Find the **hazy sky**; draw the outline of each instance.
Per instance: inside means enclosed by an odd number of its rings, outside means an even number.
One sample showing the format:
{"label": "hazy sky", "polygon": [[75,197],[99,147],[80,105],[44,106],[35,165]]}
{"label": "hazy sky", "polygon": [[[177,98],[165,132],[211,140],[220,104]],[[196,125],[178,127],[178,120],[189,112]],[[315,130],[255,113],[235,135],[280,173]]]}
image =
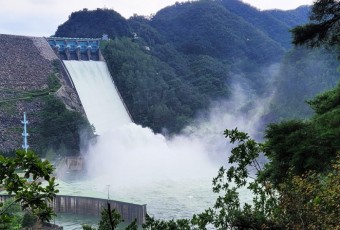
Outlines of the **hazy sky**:
{"label": "hazy sky", "polygon": [[[113,9],[118,12],[123,16],[127,18],[135,13],[139,15],[150,15],[155,13],[160,9],[173,4],[176,2],[184,2],[180,0],[96,0],[0,0],[0,34],[12,34],[34,36],[48,36],[53,35],[59,25],[66,21],[71,13],[75,11],[81,10],[84,8],[93,9],[106,7],[107,8]],[[246,2],[260,9],[271,9],[275,8],[280,9],[293,9],[301,5],[312,4],[313,0],[243,0]]]}

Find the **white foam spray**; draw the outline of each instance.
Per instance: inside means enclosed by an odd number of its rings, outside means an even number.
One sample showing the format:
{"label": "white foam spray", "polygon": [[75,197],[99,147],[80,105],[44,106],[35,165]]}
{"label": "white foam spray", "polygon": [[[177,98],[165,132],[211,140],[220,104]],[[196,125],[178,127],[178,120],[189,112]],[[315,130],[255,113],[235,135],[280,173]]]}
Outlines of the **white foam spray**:
{"label": "white foam spray", "polygon": [[[219,167],[226,164],[230,150],[229,142],[223,137],[223,132],[226,128],[231,129],[238,127],[239,130],[247,132],[252,136],[256,135],[260,118],[266,112],[271,96],[261,99],[250,97],[248,92],[240,85],[235,83],[231,99],[213,103],[209,114],[199,118],[191,125],[185,128],[181,134],[169,138],[159,134],[154,134],[150,129],[128,122],[112,126],[98,137],[97,143],[90,147],[86,154],[86,161],[91,187],[86,190],[95,189],[106,193],[108,188],[111,198],[130,202],[147,203],[149,212],[159,218],[190,218],[192,214],[201,211],[213,205],[215,195],[211,191],[211,180],[216,174]],[[97,107],[99,112],[106,108],[98,108],[105,105],[97,103]]]}

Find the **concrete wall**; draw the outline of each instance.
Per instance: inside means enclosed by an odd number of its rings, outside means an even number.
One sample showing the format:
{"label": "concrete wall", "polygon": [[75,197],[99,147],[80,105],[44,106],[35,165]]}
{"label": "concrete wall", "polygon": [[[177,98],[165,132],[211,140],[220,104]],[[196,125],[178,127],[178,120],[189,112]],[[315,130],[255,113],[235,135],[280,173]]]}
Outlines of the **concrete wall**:
{"label": "concrete wall", "polygon": [[[51,204],[53,205],[55,213],[68,213],[86,215],[96,216],[100,216],[101,211],[103,208],[107,208],[107,199],[102,199],[86,197],[67,196],[61,195],[57,196]],[[142,205],[134,204],[123,202],[110,200],[111,209],[114,209],[118,211],[126,223],[132,222],[136,217],[138,225],[145,222],[146,209],[146,205]],[[0,195],[0,203],[12,196],[6,195]]]}

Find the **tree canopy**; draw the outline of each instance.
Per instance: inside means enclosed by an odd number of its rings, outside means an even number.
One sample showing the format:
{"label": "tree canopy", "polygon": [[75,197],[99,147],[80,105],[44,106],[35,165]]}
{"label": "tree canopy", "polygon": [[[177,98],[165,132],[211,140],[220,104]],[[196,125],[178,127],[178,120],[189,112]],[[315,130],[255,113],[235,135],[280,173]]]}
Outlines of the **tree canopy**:
{"label": "tree canopy", "polygon": [[[17,150],[14,157],[6,157],[0,154],[0,186],[1,190],[5,190],[8,194],[14,196],[14,201],[11,205],[16,203],[20,205],[22,209],[32,212],[36,216],[42,221],[49,221],[52,217],[54,213],[52,207],[50,207],[49,202],[52,202],[58,191],[55,182],[55,178],[51,176],[53,172],[53,166],[47,161],[43,161],[33,152],[29,150],[26,152],[23,150]],[[0,221],[8,222],[12,219],[6,213],[6,208],[4,209],[0,209]],[[41,183],[46,180],[46,184]],[[4,204],[1,202],[0,207]]]}
{"label": "tree canopy", "polygon": [[54,36],[61,37],[89,38],[101,38],[103,34],[106,34],[112,38],[119,36],[130,36],[128,22],[118,13],[114,11],[109,9],[105,9],[89,10],[86,8],[80,11],[74,12],[69,16],[69,20],[59,26]]}
{"label": "tree canopy", "polygon": [[293,33],[293,43],[296,45],[302,45],[304,44],[313,47],[323,45],[328,45],[332,46],[335,45],[339,45],[340,23],[340,4],[338,0],[319,0],[314,2],[314,3],[310,17],[311,22],[307,24],[295,27],[292,31]]}

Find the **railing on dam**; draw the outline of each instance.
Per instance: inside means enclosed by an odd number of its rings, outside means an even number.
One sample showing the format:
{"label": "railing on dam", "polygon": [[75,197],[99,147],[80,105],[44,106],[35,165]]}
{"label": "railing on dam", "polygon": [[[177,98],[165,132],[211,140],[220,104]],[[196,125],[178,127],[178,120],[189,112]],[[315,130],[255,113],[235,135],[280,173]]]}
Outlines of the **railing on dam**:
{"label": "railing on dam", "polygon": [[[84,215],[99,216],[103,208],[107,208],[107,204],[109,201],[111,208],[116,210],[121,215],[123,220],[128,223],[134,221],[136,218],[138,224],[142,224],[145,222],[146,210],[146,205],[141,205],[111,200],[97,198],[85,197],[72,196],[62,195],[58,195],[53,201],[50,205],[52,205],[55,212],[58,213],[68,213]],[[11,197],[10,195],[0,195],[0,203]]]}

